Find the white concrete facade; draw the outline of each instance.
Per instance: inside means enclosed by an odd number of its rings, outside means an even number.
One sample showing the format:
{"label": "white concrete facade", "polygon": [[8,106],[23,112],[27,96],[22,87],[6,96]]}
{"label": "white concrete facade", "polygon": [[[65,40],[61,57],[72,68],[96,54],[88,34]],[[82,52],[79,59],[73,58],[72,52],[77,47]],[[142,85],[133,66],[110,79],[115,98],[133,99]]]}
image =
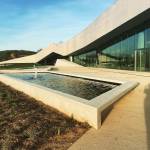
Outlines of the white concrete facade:
{"label": "white concrete facade", "polygon": [[96,40],[102,37],[133,18],[145,11],[149,9],[150,9],[150,0],[118,0],[108,9],[99,17],[83,31],[66,42],[54,44],[50,44],[47,48],[42,48],[44,49],[36,54],[29,56],[10,60],[2,62],[0,62],[0,64],[4,64],[23,63],[36,63],[38,62],[47,56],[52,53],[56,53],[62,55],[62,56],[66,56],[87,46]]}

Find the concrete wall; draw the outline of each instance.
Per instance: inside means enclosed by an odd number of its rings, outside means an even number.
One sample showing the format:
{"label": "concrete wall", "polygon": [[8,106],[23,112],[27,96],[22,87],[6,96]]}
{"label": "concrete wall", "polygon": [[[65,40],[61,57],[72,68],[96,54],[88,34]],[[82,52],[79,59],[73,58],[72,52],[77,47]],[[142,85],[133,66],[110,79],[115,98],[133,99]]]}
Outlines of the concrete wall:
{"label": "concrete wall", "polygon": [[71,117],[73,116],[76,119],[82,122],[87,122],[92,126],[96,128],[97,128],[97,109],[94,107],[86,104],[86,102],[84,99],[73,97],[75,96],[68,95],[61,92],[56,91],[51,89],[46,88],[20,80],[5,76],[6,75],[0,75],[0,81],[16,89],[17,90],[21,91],[36,99],[41,101],[46,104],[57,109],[62,112]]}
{"label": "concrete wall", "polygon": [[63,59],[57,59],[55,66],[58,67],[84,67],[77,64],[67,60]]}
{"label": "concrete wall", "polygon": [[145,10],[149,8],[150,8],[150,0],[119,0],[114,4],[106,11],[100,16],[90,25],[84,30],[79,34],[74,37],[65,43],[61,44],[59,49],[62,49],[67,54],[71,53],[82,48],[86,46],[97,39],[110,32],[114,29],[118,27],[134,17],[141,13]]}
{"label": "concrete wall", "polygon": [[[130,91],[138,85],[137,82],[126,82],[120,81],[116,83],[122,83],[122,85],[118,86],[118,87],[95,98],[89,101],[78,97],[67,94],[54,90],[38,85],[34,84],[21,80],[10,77],[0,74],[0,81],[16,89],[17,90],[21,91],[36,99],[41,101],[46,104],[57,109],[62,112],[71,117],[72,116],[76,119],[82,122],[87,122],[93,127],[97,129],[101,128],[101,120],[102,112],[108,107],[118,100],[124,95]],[[100,80],[103,81],[108,81],[105,79],[99,79],[95,77],[90,77],[90,79]],[[79,75],[65,74],[66,75],[79,77]],[[89,77],[85,76],[80,76],[83,78],[88,78],[89,80]],[[108,80],[109,82],[113,82],[112,80]],[[61,74],[63,73],[58,73]],[[89,94],[91,93],[86,93]]]}

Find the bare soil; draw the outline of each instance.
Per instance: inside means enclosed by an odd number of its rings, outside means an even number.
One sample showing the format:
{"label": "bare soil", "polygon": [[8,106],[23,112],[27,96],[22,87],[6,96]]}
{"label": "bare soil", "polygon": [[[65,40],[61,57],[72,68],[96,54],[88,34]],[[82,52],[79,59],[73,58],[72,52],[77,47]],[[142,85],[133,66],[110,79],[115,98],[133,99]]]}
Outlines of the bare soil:
{"label": "bare soil", "polygon": [[15,90],[8,86],[7,86],[0,82],[0,150],[65,150],[68,148],[80,137],[91,127],[86,123],[82,123],[78,122],[72,118],[70,118],[54,109],[28,96],[21,92]]}

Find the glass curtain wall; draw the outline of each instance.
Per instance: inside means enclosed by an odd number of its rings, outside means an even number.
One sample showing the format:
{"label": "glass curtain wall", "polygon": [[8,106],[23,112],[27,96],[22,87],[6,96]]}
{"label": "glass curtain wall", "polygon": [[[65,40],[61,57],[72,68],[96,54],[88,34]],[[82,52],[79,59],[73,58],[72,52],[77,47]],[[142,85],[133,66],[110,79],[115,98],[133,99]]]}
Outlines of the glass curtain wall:
{"label": "glass curtain wall", "polygon": [[74,62],[83,66],[90,67],[96,67],[97,65],[98,59],[96,50],[86,53],[78,55],[73,56],[73,60]]}
{"label": "glass curtain wall", "polygon": [[77,55],[73,56],[73,60],[74,62],[84,66],[96,67],[100,67],[116,69],[130,70],[143,71],[150,71],[150,23],[143,25],[144,27],[137,28],[133,33],[133,31],[124,34],[118,38],[114,40],[114,42],[103,48],[97,48],[97,50],[96,50],[82,54]]}
{"label": "glass curtain wall", "polygon": [[150,71],[150,26],[149,24],[146,28],[141,31],[137,32],[133,33],[135,34],[130,34],[123,37],[123,36],[118,39],[118,42],[115,42],[109,46],[103,49],[99,49],[98,52],[99,67],[109,68],[116,69],[130,70],[143,71]]}

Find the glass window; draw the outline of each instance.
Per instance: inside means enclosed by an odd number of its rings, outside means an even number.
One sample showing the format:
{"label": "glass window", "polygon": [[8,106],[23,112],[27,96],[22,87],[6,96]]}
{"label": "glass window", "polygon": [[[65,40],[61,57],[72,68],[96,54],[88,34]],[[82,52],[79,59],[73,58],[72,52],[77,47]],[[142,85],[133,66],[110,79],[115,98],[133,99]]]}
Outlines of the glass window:
{"label": "glass window", "polygon": [[148,28],[145,32],[145,48],[150,48],[150,28]]}
{"label": "glass window", "polygon": [[131,36],[128,38],[128,45],[129,53],[131,53],[134,49],[135,51],[135,35]]}
{"label": "glass window", "polygon": [[128,52],[128,39],[127,38],[121,41],[121,54],[125,56],[125,58]]}
{"label": "glass window", "polygon": [[135,37],[136,43],[136,49],[143,49],[144,47],[144,32],[141,32],[135,35],[137,36],[135,36],[136,38]]}
{"label": "glass window", "polygon": [[[137,63],[142,64],[141,60],[143,59],[144,64],[143,71],[146,67],[146,70],[150,70],[150,25],[148,24],[143,24],[143,26],[142,28],[140,27],[135,29],[130,32],[120,35],[120,36],[119,40],[117,37],[113,42],[112,40],[111,43],[106,43],[109,44],[108,46],[102,49],[99,48],[101,47],[97,47],[97,50],[96,50],[82,54],[79,55],[74,57],[74,61],[75,61],[82,65],[86,66],[90,66],[94,67],[97,66],[98,63],[100,67],[121,69],[134,70],[135,68],[135,51],[140,54],[141,52],[141,56],[137,56]],[[137,32],[142,29],[143,28],[143,31],[141,32]],[[148,28],[146,29],[144,31],[144,28]],[[112,42],[114,43],[113,45]],[[96,53],[98,52],[99,54]],[[115,42],[116,40],[116,44]]]}

